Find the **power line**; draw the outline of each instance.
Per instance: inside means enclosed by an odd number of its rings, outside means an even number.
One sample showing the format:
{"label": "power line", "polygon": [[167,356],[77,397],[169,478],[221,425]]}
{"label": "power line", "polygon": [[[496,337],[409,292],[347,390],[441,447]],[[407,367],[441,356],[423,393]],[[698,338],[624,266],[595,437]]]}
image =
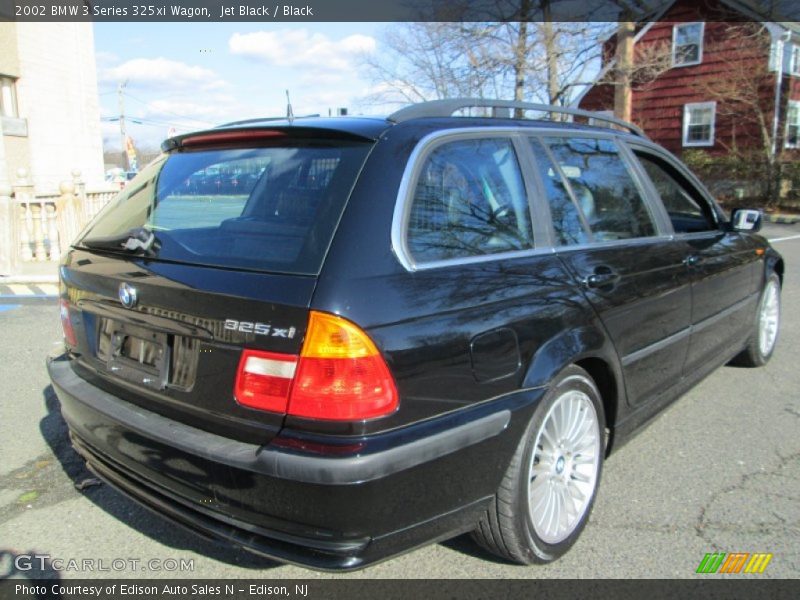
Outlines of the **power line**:
{"label": "power line", "polygon": [[[211,122],[200,119],[196,119],[189,117],[184,116],[169,110],[161,109],[160,112],[177,117],[187,121],[190,121],[209,126],[214,124]],[[127,97],[144,105],[149,107],[150,103],[128,93],[127,92]]]}
{"label": "power line", "polygon": [[[173,126],[177,129],[189,131],[193,129],[193,127],[184,125],[175,125],[175,123],[142,117],[137,117],[129,115],[125,117],[127,125],[134,124],[145,125],[162,126],[169,127]],[[119,120],[119,117],[101,117],[101,121],[108,122],[115,122]]]}

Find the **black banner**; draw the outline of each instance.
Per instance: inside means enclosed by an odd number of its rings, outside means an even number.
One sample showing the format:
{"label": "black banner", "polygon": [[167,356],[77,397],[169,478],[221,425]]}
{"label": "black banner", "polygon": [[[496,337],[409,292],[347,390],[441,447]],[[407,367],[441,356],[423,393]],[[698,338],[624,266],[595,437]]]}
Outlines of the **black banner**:
{"label": "black banner", "polygon": [[96,598],[107,600],[174,600],[178,599],[251,600],[276,597],[298,600],[352,600],[365,599],[396,600],[445,598],[452,599],[462,598],[496,600],[511,598],[570,600],[610,598],[621,600],[700,599],[704,600],[769,598],[773,600],[793,600],[800,596],[800,580],[762,580],[732,577],[728,579],[660,580],[361,580],[347,579],[263,580],[40,580],[10,579],[0,581],[0,599],[53,599],[74,600]]}
{"label": "black banner", "polygon": [[[616,0],[450,0],[295,0],[291,2],[273,0],[114,0],[0,0],[0,20],[48,22],[90,21],[103,22],[347,22],[458,21],[466,22],[497,21],[542,21],[546,6],[551,21],[611,22],[621,20],[652,20],[674,4],[674,0],[652,0],[645,3]],[[800,3],[795,0],[750,0],[746,2],[727,2],[723,0],[700,0],[697,4],[711,7],[711,13],[705,20],[728,21],[800,21]],[[628,19],[620,18],[621,9],[630,6],[634,8]],[[691,10],[685,18],[692,20]]]}

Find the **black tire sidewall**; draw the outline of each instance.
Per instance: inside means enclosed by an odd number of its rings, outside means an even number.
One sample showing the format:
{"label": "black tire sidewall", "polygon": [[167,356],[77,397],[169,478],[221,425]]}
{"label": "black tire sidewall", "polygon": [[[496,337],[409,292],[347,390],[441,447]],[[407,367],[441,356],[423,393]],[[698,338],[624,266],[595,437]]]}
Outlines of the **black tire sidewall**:
{"label": "black tire sidewall", "polygon": [[[518,475],[517,516],[517,527],[523,537],[525,550],[530,552],[531,562],[550,562],[561,556],[576,542],[589,519],[596,497],[601,478],[605,448],[605,417],[600,394],[592,379],[585,370],[573,365],[567,368],[557,376],[551,388],[539,404],[526,430],[523,441],[526,445]],[[546,415],[557,399],[566,392],[575,389],[583,392],[591,399],[596,412],[601,443],[600,456],[594,491],[587,507],[580,521],[570,535],[560,542],[553,544],[546,543],[537,535],[530,517],[528,503],[528,471],[534,448],[536,435],[540,429]]]}

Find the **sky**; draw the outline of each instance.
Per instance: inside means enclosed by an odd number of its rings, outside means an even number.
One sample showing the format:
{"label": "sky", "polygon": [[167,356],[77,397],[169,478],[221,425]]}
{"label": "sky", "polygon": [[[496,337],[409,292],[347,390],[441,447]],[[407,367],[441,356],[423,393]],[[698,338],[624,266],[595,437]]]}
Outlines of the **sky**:
{"label": "sky", "polygon": [[272,25],[267,23],[94,23],[94,33],[101,115],[107,147],[121,146],[118,121],[109,121],[119,116],[118,85],[125,82],[124,99],[127,130],[137,147],[157,147],[172,127],[179,133],[205,128],[228,121],[287,115],[285,90],[289,89],[294,115],[323,114],[345,106],[351,114],[386,113],[386,108],[372,106],[362,100],[372,91],[371,83],[360,76],[359,61],[364,54],[375,52],[382,29],[392,25],[383,23],[288,23]]}

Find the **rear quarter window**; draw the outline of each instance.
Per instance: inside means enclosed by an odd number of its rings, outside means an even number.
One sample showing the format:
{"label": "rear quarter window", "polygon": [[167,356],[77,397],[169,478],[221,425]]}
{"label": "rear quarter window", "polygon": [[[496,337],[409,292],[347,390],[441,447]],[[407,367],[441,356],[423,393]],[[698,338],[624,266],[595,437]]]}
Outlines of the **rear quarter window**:
{"label": "rear quarter window", "polygon": [[434,148],[424,160],[415,183],[408,220],[407,233],[408,250],[416,262],[424,263],[526,250],[533,246],[533,237],[530,213],[526,191],[514,147],[509,138],[478,138],[448,141]]}

